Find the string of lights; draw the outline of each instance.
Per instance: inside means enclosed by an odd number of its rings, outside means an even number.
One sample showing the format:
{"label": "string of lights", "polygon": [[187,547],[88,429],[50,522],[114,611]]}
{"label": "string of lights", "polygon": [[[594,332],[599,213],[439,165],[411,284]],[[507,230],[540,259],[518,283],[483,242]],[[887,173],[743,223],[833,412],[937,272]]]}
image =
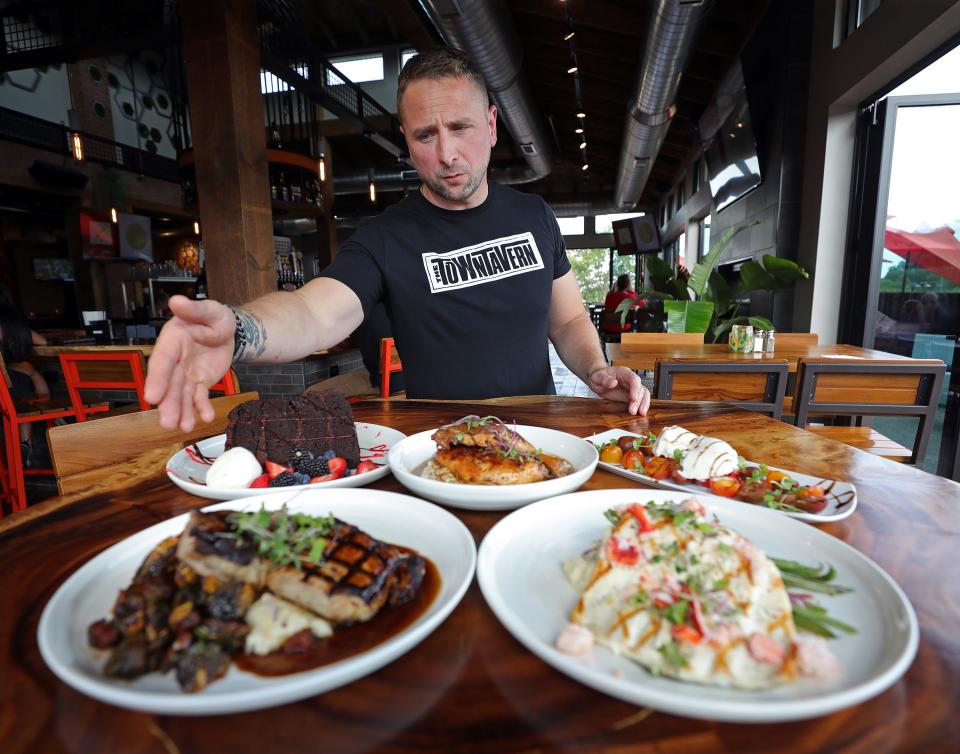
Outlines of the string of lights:
{"label": "string of lights", "polygon": [[585,174],[589,169],[585,128],[586,112],[583,108],[580,75],[580,69],[577,58],[576,45],[576,33],[569,3],[564,0],[560,0],[565,4],[566,24],[566,31],[562,39],[568,43],[570,60],[567,73],[573,76],[575,98],[577,110],[576,114],[577,126],[574,131],[580,139],[579,148],[582,162],[581,169]]}

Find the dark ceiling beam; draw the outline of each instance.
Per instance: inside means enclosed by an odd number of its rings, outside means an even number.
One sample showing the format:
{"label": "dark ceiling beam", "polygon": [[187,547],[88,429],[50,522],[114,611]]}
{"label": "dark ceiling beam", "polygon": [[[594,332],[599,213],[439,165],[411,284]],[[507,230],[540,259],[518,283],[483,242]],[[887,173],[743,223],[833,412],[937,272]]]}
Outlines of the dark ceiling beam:
{"label": "dark ceiling beam", "polygon": [[377,0],[378,5],[397,27],[399,37],[403,42],[411,45],[414,49],[423,50],[439,45],[440,41],[435,29],[429,22],[415,0]]}
{"label": "dark ceiling beam", "polygon": [[[646,31],[647,20],[641,3],[630,3],[636,7],[629,9],[617,4],[596,0],[592,0],[586,4],[579,4],[571,9],[575,30],[597,30],[606,33],[643,37]],[[519,6],[513,2],[513,12],[518,17],[524,15],[561,21],[565,18],[563,4],[553,0],[530,0]]]}

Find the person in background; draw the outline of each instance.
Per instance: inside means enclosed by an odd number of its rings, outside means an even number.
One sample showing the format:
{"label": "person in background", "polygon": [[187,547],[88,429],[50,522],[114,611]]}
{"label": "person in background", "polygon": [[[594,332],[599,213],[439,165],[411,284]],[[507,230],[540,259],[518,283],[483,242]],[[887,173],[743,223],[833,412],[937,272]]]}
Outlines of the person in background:
{"label": "person in background", "polygon": [[914,299],[909,299],[903,302],[895,329],[896,334],[913,334],[926,330],[927,325],[924,308],[920,300]]}
{"label": "person in background", "polygon": [[621,325],[620,321],[621,317],[616,311],[621,302],[627,299],[635,299],[637,295],[631,288],[630,275],[622,274],[617,278],[613,287],[606,295],[604,303],[604,311],[601,320],[601,327],[605,332],[616,333],[629,331],[633,325],[627,320]]}
{"label": "person in background", "polygon": [[[10,307],[1,307],[0,312],[0,351],[11,381],[10,394],[14,401],[24,401],[36,398],[49,398],[50,390],[44,377],[28,359],[33,345],[45,343],[45,339],[40,343],[36,343],[35,337],[43,339],[31,330],[27,321],[19,312]],[[21,424],[20,429],[21,450],[24,466],[29,468],[32,449],[31,424]]]}
{"label": "person in background", "polygon": [[208,390],[235,361],[289,362],[338,343],[355,330],[379,303],[384,303],[403,364],[408,398],[468,400],[505,396],[555,393],[547,339],[567,366],[600,397],[625,403],[629,414],[646,414],[651,396],[633,370],[609,366],[583,304],[556,219],[542,198],[487,181],[487,169],[497,137],[497,108],[490,104],[485,82],[464,53],[446,47],[414,56],[402,69],[398,83],[398,113],[410,156],[422,181],[421,188],[363,225],[340,249],[332,265],[297,291],[272,293],[238,307],[174,296],[169,301],[175,316],[162,329],[150,360],[144,397],[159,408],[161,426],[192,430],[197,412],[205,422],[214,418]]}

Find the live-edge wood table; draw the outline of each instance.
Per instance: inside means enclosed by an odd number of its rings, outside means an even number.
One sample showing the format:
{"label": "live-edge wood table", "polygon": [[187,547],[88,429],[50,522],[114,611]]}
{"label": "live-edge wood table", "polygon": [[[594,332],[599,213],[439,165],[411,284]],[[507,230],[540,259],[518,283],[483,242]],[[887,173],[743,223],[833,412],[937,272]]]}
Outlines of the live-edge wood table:
{"label": "live-edge wood table", "polygon": [[[35,641],[42,607],[69,574],[106,547],[150,525],[208,503],[179,490],[151,468],[137,486],[94,490],[68,498],[56,498],[0,521],[0,750],[7,754],[42,754],[47,752],[193,754],[213,752],[543,752],[547,751],[636,752],[776,751],[919,752],[960,750],[960,581],[955,574],[960,548],[960,485],[844,446],[762,416],[715,404],[654,403],[647,418],[628,417],[618,404],[589,399],[536,397],[477,403],[370,401],[354,404],[356,419],[391,426],[409,434],[473,413],[559,429],[583,436],[614,427],[643,432],[674,424],[729,440],[744,456],[802,472],[855,482],[861,501],[852,517],[823,528],[877,561],[905,590],[917,612],[922,632],[918,656],[904,678],[878,697],[850,709],[813,720],[757,726],[704,722],[650,711],[602,695],[553,670],[514,640],[486,605],[475,582],[446,622],[410,652],[377,672],[334,691],[282,707],[232,716],[168,718],[124,710],[93,701],[59,681],[43,663]],[[503,513],[452,510],[468,527],[478,542]],[[625,479],[598,470],[584,489],[631,486]],[[372,487],[405,492],[390,475]]]}

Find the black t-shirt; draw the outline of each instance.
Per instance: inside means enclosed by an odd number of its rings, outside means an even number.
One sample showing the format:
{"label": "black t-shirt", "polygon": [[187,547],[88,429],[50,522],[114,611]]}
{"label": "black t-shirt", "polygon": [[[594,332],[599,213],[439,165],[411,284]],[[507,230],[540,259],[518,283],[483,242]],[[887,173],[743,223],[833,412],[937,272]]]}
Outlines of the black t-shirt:
{"label": "black t-shirt", "polygon": [[555,392],[547,350],[549,309],[553,282],[570,270],[558,222],[542,198],[490,183],[488,198],[479,206],[463,210],[447,210],[434,206],[417,191],[360,228],[340,249],[334,262],[321,274],[346,284],[357,294],[367,315],[381,299],[386,305],[406,381],[407,395],[412,398],[470,399]]}

